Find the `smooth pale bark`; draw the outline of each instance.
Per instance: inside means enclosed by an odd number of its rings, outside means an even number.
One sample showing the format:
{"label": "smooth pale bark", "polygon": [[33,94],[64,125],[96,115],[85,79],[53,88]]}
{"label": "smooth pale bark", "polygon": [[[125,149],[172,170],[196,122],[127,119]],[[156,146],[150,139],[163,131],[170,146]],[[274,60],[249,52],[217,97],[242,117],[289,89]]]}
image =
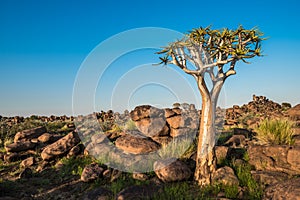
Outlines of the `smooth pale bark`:
{"label": "smooth pale bark", "polygon": [[215,143],[215,113],[218,97],[224,82],[224,81],[217,82],[214,86],[212,92],[209,92],[203,79],[198,79],[198,86],[201,93],[202,99],[202,112],[201,116],[199,134],[198,139],[197,154],[195,175],[195,179],[198,183],[198,184],[202,186],[206,185],[211,184],[212,175],[216,169],[216,158],[214,149]]}

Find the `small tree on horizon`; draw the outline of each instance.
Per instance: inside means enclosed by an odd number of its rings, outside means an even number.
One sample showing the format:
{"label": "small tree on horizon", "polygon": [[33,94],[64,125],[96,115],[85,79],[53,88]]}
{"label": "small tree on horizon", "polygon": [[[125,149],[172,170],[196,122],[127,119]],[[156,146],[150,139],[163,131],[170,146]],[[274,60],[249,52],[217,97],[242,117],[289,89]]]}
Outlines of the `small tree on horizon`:
{"label": "small tree on horizon", "polygon": [[[197,151],[196,166],[194,177],[199,185],[204,185],[211,184],[211,175],[216,169],[216,159],[214,150],[215,142],[215,112],[219,95],[225,80],[229,77],[236,74],[235,66],[238,61],[242,61],[246,63],[248,59],[261,55],[261,48],[262,34],[256,29],[247,30],[240,26],[235,30],[230,30],[226,28],[219,30],[214,30],[209,27],[205,28],[200,27],[191,31],[183,38],[170,44],[157,53],[165,55],[160,58],[162,64],[172,64],[178,67],[186,73],[193,76],[197,83],[202,99],[202,110],[199,130]],[[212,81],[212,88],[208,87],[206,75]]]}

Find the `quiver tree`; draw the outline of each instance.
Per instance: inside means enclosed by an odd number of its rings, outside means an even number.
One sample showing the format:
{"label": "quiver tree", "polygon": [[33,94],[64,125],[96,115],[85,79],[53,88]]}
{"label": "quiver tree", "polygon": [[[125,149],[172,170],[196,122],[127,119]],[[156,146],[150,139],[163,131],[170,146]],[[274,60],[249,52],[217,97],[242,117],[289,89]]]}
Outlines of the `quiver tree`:
{"label": "quiver tree", "polygon": [[[216,169],[216,159],[214,151],[215,141],[215,129],[214,125],[215,119],[215,111],[219,95],[225,80],[229,77],[236,74],[235,66],[238,61],[242,61],[247,63],[248,59],[261,55],[261,48],[262,34],[256,29],[247,30],[240,26],[235,30],[224,29],[220,30],[213,30],[208,27],[195,29],[191,31],[181,40],[171,43],[161,51],[157,53],[165,55],[159,58],[163,61],[159,64],[172,64],[178,67],[188,74],[193,76],[195,79],[202,97],[202,111],[198,139],[196,167],[194,178],[200,185],[206,185],[211,183],[211,175]],[[211,87],[206,83],[210,79],[212,83]]]}

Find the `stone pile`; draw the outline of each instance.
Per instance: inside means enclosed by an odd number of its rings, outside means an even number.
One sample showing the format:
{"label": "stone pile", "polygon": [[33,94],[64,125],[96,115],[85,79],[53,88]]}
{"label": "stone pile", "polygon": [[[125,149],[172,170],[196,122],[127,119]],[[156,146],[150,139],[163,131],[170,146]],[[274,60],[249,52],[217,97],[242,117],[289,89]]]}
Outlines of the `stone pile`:
{"label": "stone pile", "polygon": [[245,104],[242,106],[235,105],[231,108],[226,109],[226,118],[225,125],[226,127],[230,127],[240,125],[247,127],[252,127],[259,123],[260,120],[266,118],[271,117],[273,118],[280,117],[284,116],[284,110],[281,105],[268,99],[264,96],[259,96],[253,95],[253,100],[247,104]]}
{"label": "stone pile", "polygon": [[[46,162],[65,156],[69,153],[72,154],[80,153],[76,149],[76,145],[80,142],[80,138],[78,137],[77,133],[73,131],[68,134],[64,136],[60,134],[52,134],[48,133],[45,127],[41,126],[36,128],[26,130],[16,133],[13,143],[5,145],[6,154],[4,156],[4,161],[9,162],[15,161],[21,159],[25,159],[20,165],[26,167],[33,165],[35,163],[36,159],[40,161],[44,160]],[[36,155],[41,155],[37,159],[32,156],[36,157]]]}

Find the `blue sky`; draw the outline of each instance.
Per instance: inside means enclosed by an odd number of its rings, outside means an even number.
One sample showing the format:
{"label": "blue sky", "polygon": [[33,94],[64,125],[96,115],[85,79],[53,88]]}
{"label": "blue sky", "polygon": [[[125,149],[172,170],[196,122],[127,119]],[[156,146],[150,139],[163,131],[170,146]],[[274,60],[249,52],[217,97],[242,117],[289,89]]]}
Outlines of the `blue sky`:
{"label": "blue sky", "polygon": [[[300,4],[297,0],[277,1],[232,1],[228,2],[224,1],[161,1],[157,0],[149,1],[98,1],[18,0],[0,0],[0,7],[0,115],[4,116],[23,115],[27,116],[32,114],[45,115],[56,114],[54,115],[72,114],[72,97],[74,84],[78,73],[83,62],[93,49],[101,42],[118,33],[135,28],[148,27],[160,27],[170,29],[184,33],[195,27],[212,25],[216,29],[225,27],[234,28],[241,24],[246,28],[258,27],[269,39],[263,43],[265,57],[254,59],[250,65],[237,64],[237,75],[227,80],[223,93],[224,100],[227,107],[236,104],[243,104],[249,102],[253,94],[264,95],[277,102],[289,102],[294,105],[300,102],[299,86],[300,82],[299,50],[300,42],[300,17],[299,10]],[[135,53],[128,54],[115,61],[105,75],[103,79],[99,81],[98,89],[95,93],[95,109],[106,109],[110,108],[108,89],[101,91],[101,87],[113,88],[121,76],[135,66],[147,63],[156,62],[157,56],[153,54],[154,50],[145,50]],[[151,103],[166,106],[175,100],[172,95],[153,84],[136,91],[129,103],[131,108],[136,104]],[[116,100],[115,105],[124,103]],[[192,79],[186,78],[193,85]]]}

